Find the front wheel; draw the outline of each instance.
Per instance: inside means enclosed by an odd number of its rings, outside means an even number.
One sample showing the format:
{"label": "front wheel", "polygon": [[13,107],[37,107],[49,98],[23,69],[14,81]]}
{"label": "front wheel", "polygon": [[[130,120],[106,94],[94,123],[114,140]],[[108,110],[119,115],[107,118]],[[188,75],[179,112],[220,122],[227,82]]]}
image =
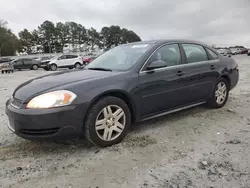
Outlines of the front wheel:
{"label": "front wheel", "polygon": [[51,66],[50,64],[50,70],[52,71],[56,71],[57,69],[57,65],[56,64],[52,64]]}
{"label": "front wheel", "polygon": [[130,111],[126,103],[122,99],[115,97],[108,96],[101,99],[94,104],[89,111],[87,115],[85,123],[84,132],[87,139],[92,143],[99,146],[104,147],[110,146],[118,143],[122,141],[122,140],[126,135],[131,123],[131,116]]}
{"label": "front wheel", "polygon": [[208,102],[208,105],[213,108],[219,108],[223,107],[226,103],[228,99],[229,93],[229,84],[227,80],[223,78],[220,78],[217,82],[213,91],[213,92],[212,96]]}

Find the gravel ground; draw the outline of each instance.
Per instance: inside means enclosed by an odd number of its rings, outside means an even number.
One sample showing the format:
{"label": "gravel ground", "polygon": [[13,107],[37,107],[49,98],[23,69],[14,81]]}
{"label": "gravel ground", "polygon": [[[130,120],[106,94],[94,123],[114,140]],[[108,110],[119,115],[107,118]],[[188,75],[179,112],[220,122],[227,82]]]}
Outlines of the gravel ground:
{"label": "gravel ground", "polygon": [[130,133],[122,143],[108,148],[102,149],[90,145],[84,139],[65,143],[31,142],[20,138],[11,133],[7,127],[7,118],[4,111],[5,102],[11,95],[16,86],[29,79],[49,73],[41,70],[17,72],[13,74],[0,75],[1,84],[0,91],[0,187],[28,187],[32,188],[36,187],[69,188],[79,187],[84,188],[126,188],[130,187],[139,188],[185,188],[213,188],[250,188],[250,112],[249,108],[250,102],[250,57],[243,55],[233,57],[238,61],[240,69],[240,81],[236,88],[231,92],[228,102],[224,108],[212,110],[202,106],[134,125]]}

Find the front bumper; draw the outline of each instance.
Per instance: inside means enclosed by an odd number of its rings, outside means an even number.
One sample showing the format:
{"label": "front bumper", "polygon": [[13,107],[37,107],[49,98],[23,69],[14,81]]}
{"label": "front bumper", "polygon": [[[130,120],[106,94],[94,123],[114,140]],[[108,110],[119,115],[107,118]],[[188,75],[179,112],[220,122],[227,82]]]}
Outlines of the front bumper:
{"label": "front bumper", "polygon": [[6,113],[9,119],[9,123],[8,125],[9,129],[17,135],[23,138],[31,140],[45,139],[60,140],[70,139],[78,137],[82,135],[83,131],[83,125],[84,115],[82,107],[78,106],[71,106],[49,109],[18,109],[14,107],[8,101],[6,104]]}
{"label": "front bumper", "polygon": [[48,68],[49,67],[48,64],[40,64],[39,67],[42,68]]}

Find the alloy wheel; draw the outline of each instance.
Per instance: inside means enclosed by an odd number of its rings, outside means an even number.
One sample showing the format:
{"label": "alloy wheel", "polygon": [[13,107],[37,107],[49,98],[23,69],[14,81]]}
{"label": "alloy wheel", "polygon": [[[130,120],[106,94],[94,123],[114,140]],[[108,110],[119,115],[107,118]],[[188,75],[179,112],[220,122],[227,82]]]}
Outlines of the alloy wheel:
{"label": "alloy wheel", "polygon": [[54,65],[51,65],[51,70],[54,71],[57,69],[56,65],[52,64]]}
{"label": "alloy wheel", "polygon": [[33,65],[33,70],[37,70],[38,68],[38,66],[37,65]]}
{"label": "alloy wheel", "polygon": [[223,82],[219,82],[216,89],[215,93],[216,103],[219,104],[219,105],[224,103],[226,99],[227,95],[227,87],[225,83]]}
{"label": "alloy wheel", "polygon": [[78,62],[75,66],[76,69],[79,69],[81,66]]}
{"label": "alloy wheel", "polygon": [[95,129],[97,134],[99,138],[105,141],[110,141],[114,140],[119,137],[122,133],[125,127],[126,123],[126,116],[122,108],[116,105],[109,105],[102,109],[102,110],[98,115],[95,124]]}

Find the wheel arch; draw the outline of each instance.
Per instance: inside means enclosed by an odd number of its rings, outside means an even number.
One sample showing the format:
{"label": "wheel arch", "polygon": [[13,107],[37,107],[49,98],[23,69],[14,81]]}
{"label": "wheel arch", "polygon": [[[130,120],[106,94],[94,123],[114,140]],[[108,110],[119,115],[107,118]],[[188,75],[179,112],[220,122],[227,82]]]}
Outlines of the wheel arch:
{"label": "wheel arch", "polygon": [[128,105],[131,115],[131,121],[132,123],[136,121],[137,114],[136,111],[136,106],[133,100],[129,95],[128,93],[121,90],[113,89],[115,90],[112,90],[106,91],[100,94],[93,98],[88,107],[87,113],[93,105],[94,104],[99,100],[107,96],[111,96],[116,97],[121,99]]}
{"label": "wheel arch", "polygon": [[74,67],[77,63],[78,64],[82,65],[82,63],[78,61],[77,60],[74,64]]}
{"label": "wheel arch", "polygon": [[32,69],[34,65],[37,65],[39,68],[39,64],[37,63],[33,63],[32,65],[31,63],[31,67]]}
{"label": "wheel arch", "polygon": [[229,85],[228,86],[230,91],[231,87],[231,81],[229,75],[223,74],[225,75],[222,75],[218,78],[222,78],[225,79],[228,83]]}

